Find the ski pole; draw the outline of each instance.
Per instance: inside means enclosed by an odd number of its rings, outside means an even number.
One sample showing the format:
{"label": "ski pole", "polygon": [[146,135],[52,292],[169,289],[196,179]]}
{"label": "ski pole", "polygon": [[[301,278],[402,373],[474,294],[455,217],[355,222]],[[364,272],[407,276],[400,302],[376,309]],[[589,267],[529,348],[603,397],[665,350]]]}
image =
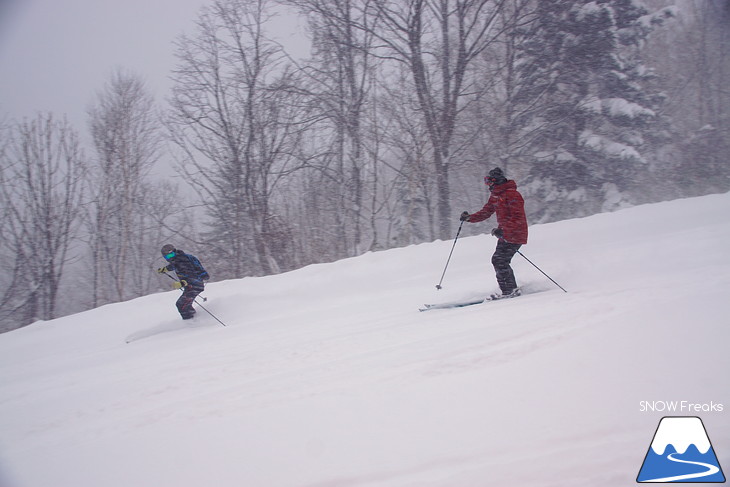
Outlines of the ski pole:
{"label": "ski pole", "polygon": [[[541,269],[529,259],[521,252],[518,249],[516,252],[519,254],[526,260],[531,264],[546,277],[562,290],[567,293],[567,291]],[[498,237],[498,239],[503,240],[505,240],[501,237]],[[494,229],[491,231],[494,232]],[[491,234],[494,235],[494,233]]]}
{"label": "ski pole", "polygon": [[[171,279],[176,282],[180,282],[176,279],[170,275],[165,272],[164,275],[165,275]],[[197,295],[205,302],[207,302],[207,297],[201,295]]]}
{"label": "ski pole", "polygon": [[217,321],[223,326],[226,327],[225,323],[224,323],[212,313],[208,310],[201,304],[196,300],[193,301],[204,310]]}
{"label": "ski pole", "polygon": [[521,252],[518,249],[517,252],[538,270],[549,279],[562,290],[567,293],[567,291],[541,269],[529,259]]}
{"label": "ski pole", "polygon": [[436,286],[437,290],[443,289],[441,285],[445,275],[448,266],[452,255],[461,230],[463,225],[464,221],[462,220],[457,231],[456,236],[447,260],[446,265],[443,271],[441,278],[439,282]]}

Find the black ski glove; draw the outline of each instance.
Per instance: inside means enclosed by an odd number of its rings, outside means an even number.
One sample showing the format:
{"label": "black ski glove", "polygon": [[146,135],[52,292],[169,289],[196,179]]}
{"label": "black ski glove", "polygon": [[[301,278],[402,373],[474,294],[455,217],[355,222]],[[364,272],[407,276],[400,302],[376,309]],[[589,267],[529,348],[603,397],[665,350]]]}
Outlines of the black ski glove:
{"label": "black ski glove", "polygon": [[468,220],[471,215],[467,211],[463,211],[460,217],[460,221],[462,221],[463,222]]}
{"label": "black ski glove", "polygon": [[491,234],[496,237],[499,238],[503,238],[504,234],[503,230],[500,228],[495,228],[491,230]]}

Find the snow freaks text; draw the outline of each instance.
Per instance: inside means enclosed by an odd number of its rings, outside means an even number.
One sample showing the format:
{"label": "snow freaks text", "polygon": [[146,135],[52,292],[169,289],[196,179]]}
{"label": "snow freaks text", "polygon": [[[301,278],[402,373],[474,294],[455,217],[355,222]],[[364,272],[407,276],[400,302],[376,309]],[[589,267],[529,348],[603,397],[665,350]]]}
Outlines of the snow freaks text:
{"label": "snow freaks text", "polygon": [[640,401],[639,406],[639,412],[659,412],[682,413],[719,412],[723,412],[724,408],[723,403],[717,403],[712,401],[708,403],[697,403],[685,400],[677,401],[661,401]]}

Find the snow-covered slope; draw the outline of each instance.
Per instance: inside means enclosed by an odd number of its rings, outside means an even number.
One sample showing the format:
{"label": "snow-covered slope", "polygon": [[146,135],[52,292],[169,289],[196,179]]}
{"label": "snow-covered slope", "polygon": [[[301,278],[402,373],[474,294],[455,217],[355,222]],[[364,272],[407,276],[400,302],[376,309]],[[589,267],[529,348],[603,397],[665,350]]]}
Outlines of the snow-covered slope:
{"label": "snow-covered slope", "polygon": [[[497,291],[489,259],[496,241],[488,234],[458,241],[441,291],[435,290],[452,241],[429,243],[306,268],[278,276],[213,283],[208,286],[206,307],[227,324],[225,328],[201,312],[193,323],[182,323],[174,307],[177,292],[161,293],[0,334],[0,483],[3,487],[478,486],[617,486],[633,484],[660,418],[665,415],[701,415],[721,464],[730,466],[730,224],[730,193],[639,207],[608,214],[532,227],[523,253],[569,291],[562,292],[519,255],[512,261],[520,284],[530,293],[519,298],[458,309],[417,312],[422,303],[473,297]],[[700,410],[647,411],[642,401],[683,401],[700,406]]]}

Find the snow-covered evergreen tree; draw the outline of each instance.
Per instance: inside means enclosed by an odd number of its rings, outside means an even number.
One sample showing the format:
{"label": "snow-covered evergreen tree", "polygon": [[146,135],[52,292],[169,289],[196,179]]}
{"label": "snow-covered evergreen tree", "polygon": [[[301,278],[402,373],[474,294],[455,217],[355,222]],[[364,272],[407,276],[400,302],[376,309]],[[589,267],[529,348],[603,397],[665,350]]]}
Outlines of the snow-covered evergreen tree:
{"label": "snow-covered evergreen tree", "polygon": [[651,14],[633,0],[540,0],[537,9],[537,18],[527,29],[526,41],[519,48],[518,72],[522,79],[515,101],[524,107],[521,128],[532,135],[532,171],[524,188],[533,220],[545,221],[615,209],[627,203],[635,173],[647,164],[642,153],[662,97],[646,90],[646,82],[652,73],[637,56],[638,47],[661,17]]}

